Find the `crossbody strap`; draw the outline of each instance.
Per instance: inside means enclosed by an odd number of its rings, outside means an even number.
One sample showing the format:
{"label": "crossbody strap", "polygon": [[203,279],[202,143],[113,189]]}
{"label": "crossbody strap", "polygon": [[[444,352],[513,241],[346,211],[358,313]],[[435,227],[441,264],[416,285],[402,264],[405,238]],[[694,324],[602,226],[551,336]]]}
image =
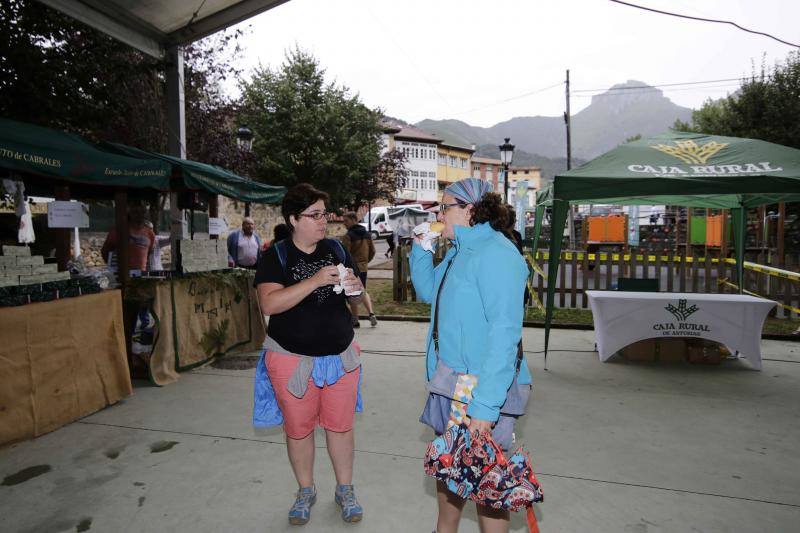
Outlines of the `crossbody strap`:
{"label": "crossbody strap", "polygon": [[433,333],[432,335],[434,343],[435,352],[438,359],[439,353],[439,346],[438,342],[439,338],[438,331],[439,306],[442,289],[449,270],[452,265],[454,257],[449,260],[449,261],[446,267],[437,292],[436,301],[434,310],[433,327]]}

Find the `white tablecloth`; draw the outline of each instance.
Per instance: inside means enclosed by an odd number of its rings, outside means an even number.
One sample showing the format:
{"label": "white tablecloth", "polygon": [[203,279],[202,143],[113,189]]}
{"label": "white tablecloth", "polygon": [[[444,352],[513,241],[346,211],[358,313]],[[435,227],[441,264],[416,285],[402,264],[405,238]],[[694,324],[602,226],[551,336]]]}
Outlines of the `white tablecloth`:
{"label": "white tablecloth", "polygon": [[733,352],[737,351],[750,362],[755,369],[761,369],[760,338],[763,324],[769,311],[775,306],[775,302],[746,295],[681,293],[660,293],[586,290],[593,315],[597,347],[601,361],[605,361],[619,350],[639,340],[668,337],[702,338],[722,343]]}

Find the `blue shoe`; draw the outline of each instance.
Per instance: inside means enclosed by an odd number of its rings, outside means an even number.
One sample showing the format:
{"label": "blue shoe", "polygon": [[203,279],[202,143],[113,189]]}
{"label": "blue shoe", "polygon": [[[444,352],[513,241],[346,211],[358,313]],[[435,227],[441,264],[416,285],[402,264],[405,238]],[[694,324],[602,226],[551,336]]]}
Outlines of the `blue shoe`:
{"label": "blue shoe", "polygon": [[363,516],[363,509],[356,499],[353,485],[337,485],[335,492],[335,502],[342,507],[341,514],[343,520],[350,523],[362,521]]}
{"label": "blue shoe", "polygon": [[302,488],[297,492],[295,501],[289,512],[289,523],[293,525],[304,525],[310,520],[310,509],[316,501],[316,490],[314,486]]}

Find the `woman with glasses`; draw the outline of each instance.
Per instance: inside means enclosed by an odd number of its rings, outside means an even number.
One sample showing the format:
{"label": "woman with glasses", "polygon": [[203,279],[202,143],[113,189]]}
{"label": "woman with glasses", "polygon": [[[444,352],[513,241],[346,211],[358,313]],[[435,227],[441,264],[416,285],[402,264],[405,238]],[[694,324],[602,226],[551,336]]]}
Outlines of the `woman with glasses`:
{"label": "woman with glasses", "polygon": [[[506,234],[510,214],[498,194],[492,193],[489,182],[469,177],[445,188],[438,218],[444,225],[441,235],[453,243],[440,264],[434,268],[433,254],[420,246],[421,237],[416,237],[410,255],[411,277],[418,296],[431,304],[431,326],[427,340],[427,377],[430,393],[421,420],[440,434],[454,415],[474,432],[491,431],[496,442],[506,449],[510,446],[515,417],[506,414],[513,395],[517,416],[522,413],[530,390],[531,376],[520,351],[523,314],[523,297],[528,271],[524,260]],[[457,530],[465,500],[447,489],[440,480],[437,484],[438,515],[437,533],[451,533]],[[509,512],[477,505],[481,532],[507,532],[509,528]],[[465,411],[463,403],[452,403],[453,386],[459,389],[458,397],[468,399]],[[450,411],[455,407],[461,409],[460,414]]]}
{"label": "woman with glasses", "polygon": [[[354,455],[353,421],[355,410],[360,411],[360,350],[354,339],[352,320],[347,304],[348,294],[363,293],[361,281],[353,271],[353,260],[338,241],[326,238],[328,195],[304,182],[287,191],[282,204],[282,213],[291,235],[270,247],[259,260],[255,280],[261,311],[270,317],[264,353],[256,371],[254,423],[258,428],[283,424],[289,459],[299,487],[289,514],[290,524],[301,525],[309,521],[311,508],[317,497],[313,474],[315,448],[314,431],[317,424],[325,429],[327,446],[337,483],[333,499],[341,508],[342,519],[350,523],[362,520],[363,511],[355,496],[352,480]],[[346,275],[341,280],[338,266],[341,262],[346,268]]]}

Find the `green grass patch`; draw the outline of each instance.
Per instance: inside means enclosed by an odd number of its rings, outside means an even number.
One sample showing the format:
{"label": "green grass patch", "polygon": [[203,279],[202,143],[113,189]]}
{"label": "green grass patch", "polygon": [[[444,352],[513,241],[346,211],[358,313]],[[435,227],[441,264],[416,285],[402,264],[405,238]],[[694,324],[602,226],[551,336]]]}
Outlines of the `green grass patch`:
{"label": "green grass patch", "polygon": [[[372,300],[375,313],[379,315],[418,316],[430,316],[430,305],[418,302],[395,302],[392,297],[392,280],[379,280],[370,280],[368,284],[368,291]],[[563,309],[555,308],[553,321],[554,325],[563,324],[574,324],[593,325],[592,312],[588,309]],[[768,334],[791,335],[800,328],[800,320],[783,319],[768,317],[762,333]],[[544,312],[535,308],[527,308],[525,320],[533,322],[544,322]]]}

